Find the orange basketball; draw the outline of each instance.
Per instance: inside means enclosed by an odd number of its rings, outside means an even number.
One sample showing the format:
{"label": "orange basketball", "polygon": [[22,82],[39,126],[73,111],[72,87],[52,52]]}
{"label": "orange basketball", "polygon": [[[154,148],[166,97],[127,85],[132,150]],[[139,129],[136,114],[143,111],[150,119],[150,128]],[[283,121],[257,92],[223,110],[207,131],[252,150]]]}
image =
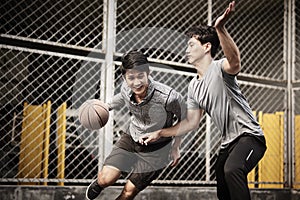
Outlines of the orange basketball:
{"label": "orange basketball", "polygon": [[103,102],[101,100],[95,99],[90,99],[85,102],[81,105],[79,109],[78,116],[80,123],[86,128],[90,130],[96,130],[101,128],[106,125],[107,122],[109,118],[109,109],[107,105]]}

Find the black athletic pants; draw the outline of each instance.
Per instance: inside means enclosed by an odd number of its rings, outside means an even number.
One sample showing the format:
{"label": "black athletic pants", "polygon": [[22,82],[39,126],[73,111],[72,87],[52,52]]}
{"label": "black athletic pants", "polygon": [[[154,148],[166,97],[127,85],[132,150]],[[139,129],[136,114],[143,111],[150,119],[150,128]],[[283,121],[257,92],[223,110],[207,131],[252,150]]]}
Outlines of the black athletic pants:
{"label": "black athletic pants", "polygon": [[253,136],[242,136],[235,141],[226,148],[220,150],[216,164],[217,191],[217,195],[220,200],[249,200],[251,199],[249,190],[248,186],[247,175],[258,163],[263,156],[266,150],[266,147],[263,136],[261,141]]}

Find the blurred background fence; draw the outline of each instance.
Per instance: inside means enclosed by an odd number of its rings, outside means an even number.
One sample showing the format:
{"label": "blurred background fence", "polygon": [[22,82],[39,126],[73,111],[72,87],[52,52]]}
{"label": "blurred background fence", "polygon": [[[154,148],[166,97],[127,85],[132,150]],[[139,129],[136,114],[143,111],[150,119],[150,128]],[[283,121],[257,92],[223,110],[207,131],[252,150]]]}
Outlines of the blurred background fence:
{"label": "blurred background fence", "polygon": [[[96,177],[98,169],[130,119],[127,108],[113,112],[106,127],[98,131],[88,131],[81,126],[77,118],[77,109],[86,99],[99,98],[106,101],[119,92],[122,80],[119,68],[121,54],[132,49],[138,49],[145,53],[151,62],[151,74],[153,78],[174,88],[186,98],[188,83],[195,74],[194,70],[184,59],[187,38],[183,35],[189,27],[200,24],[213,24],[216,17],[224,11],[230,1],[202,0],[193,1],[183,0],[154,0],[150,1],[110,0],[77,0],[69,1],[8,0],[1,1],[0,10],[1,15],[0,32],[0,103],[1,107],[0,124],[0,184],[9,184],[78,185],[88,183]],[[249,1],[237,0],[235,13],[227,25],[228,30],[240,48],[243,68],[238,77],[240,85],[263,129],[267,140],[268,150],[262,161],[249,175],[249,186],[261,188],[300,188],[300,182],[300,54],[300,2],[295,0],[257,0]],[[204,116],[198,130],[185,136],[183,140],[181,161],[176,168],[166,168],[152,184],[175,184],[208,185],[215,184],[214,165],[220,137],[218,132],[208,116]],[[121,184],[127,179],[125,174],[117,183]],[[221,51],[216,57],[221,58],[223,55]]]}

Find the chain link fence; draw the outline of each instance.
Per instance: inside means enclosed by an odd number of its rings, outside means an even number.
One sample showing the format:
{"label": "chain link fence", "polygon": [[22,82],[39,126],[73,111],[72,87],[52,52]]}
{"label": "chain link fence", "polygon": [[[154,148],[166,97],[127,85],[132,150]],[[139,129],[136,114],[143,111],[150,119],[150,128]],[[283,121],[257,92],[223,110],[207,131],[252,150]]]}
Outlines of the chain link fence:
{"label": "chain link fence", "polygon": [[[230,1],[178,1],[159,1],[100,0],[66,1],[20,1],[8,0],[0,5],[1,17],[0,34],[1,91],[0,102],[1,107],[0,124],[0,182],[7,184],[86,184],[96,177],[97,173],[114,142],[119,138],[130,119],[128,109],[114,111],[110,120],[106,127],[98,131],[90,131],[83,128],[77,118],[77,109],[86,99],[97,98],[108,100],[113,95],[119,92],[122,79],[119,69],[121,54],[132,49],[138,49],[145,53],[151,62],[151,77],[174,88],[186,99],[188,83],[195,74],[195,70],[187,64],[184,58],[187,38],[184,33],[192,26],[200,24],[213,24],[217,16],[221,13]],[[264,160],[253,172],[248,182],[255,187],[296,187],[300,185],[300,162],[298,138],[300,109],[298,104],[300,95],[299,44],[299,30],[300,2],[292,0],[286,0],[238,1],[235,14],[226,26],[240,49],[243,68],[238,78],[242,89],[263,128],[270,146],[276,146],[278,151],[270,149]],[[208,116],[203,116],[198,130],[188,134],[183,138],[180,163],[174,168],[167,167],[152,184],[180,184],[203,185],[215,184],[214,165],[220,142],[219,132]],[[273,166],[268,173],[264,170],[266,165]],[[127,179],[124,175],[117,183],[122,183]],[[223,55],[221,51],[216,57],[220,59]]]}

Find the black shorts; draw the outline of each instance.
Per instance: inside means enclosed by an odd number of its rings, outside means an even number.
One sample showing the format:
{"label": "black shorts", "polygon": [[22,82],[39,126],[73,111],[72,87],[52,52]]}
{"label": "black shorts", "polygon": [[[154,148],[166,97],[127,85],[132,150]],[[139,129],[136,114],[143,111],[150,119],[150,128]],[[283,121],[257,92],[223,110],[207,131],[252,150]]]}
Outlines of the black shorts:
{"label": "black shorts", "polygon": [[152,180],[156,179],[161,172],[170,162],[169,155],[171,147],[171,139],[163,142],[154,144],[142,145],[134,141],[130,135],[124,134],[115,145],[112,151],[109,156],[105,159],[104,165],[108,166],[112,166],[117,168],[123,172],[131,173],[128,178],[136,187],[140,191],[147,187],[151,182]]}

